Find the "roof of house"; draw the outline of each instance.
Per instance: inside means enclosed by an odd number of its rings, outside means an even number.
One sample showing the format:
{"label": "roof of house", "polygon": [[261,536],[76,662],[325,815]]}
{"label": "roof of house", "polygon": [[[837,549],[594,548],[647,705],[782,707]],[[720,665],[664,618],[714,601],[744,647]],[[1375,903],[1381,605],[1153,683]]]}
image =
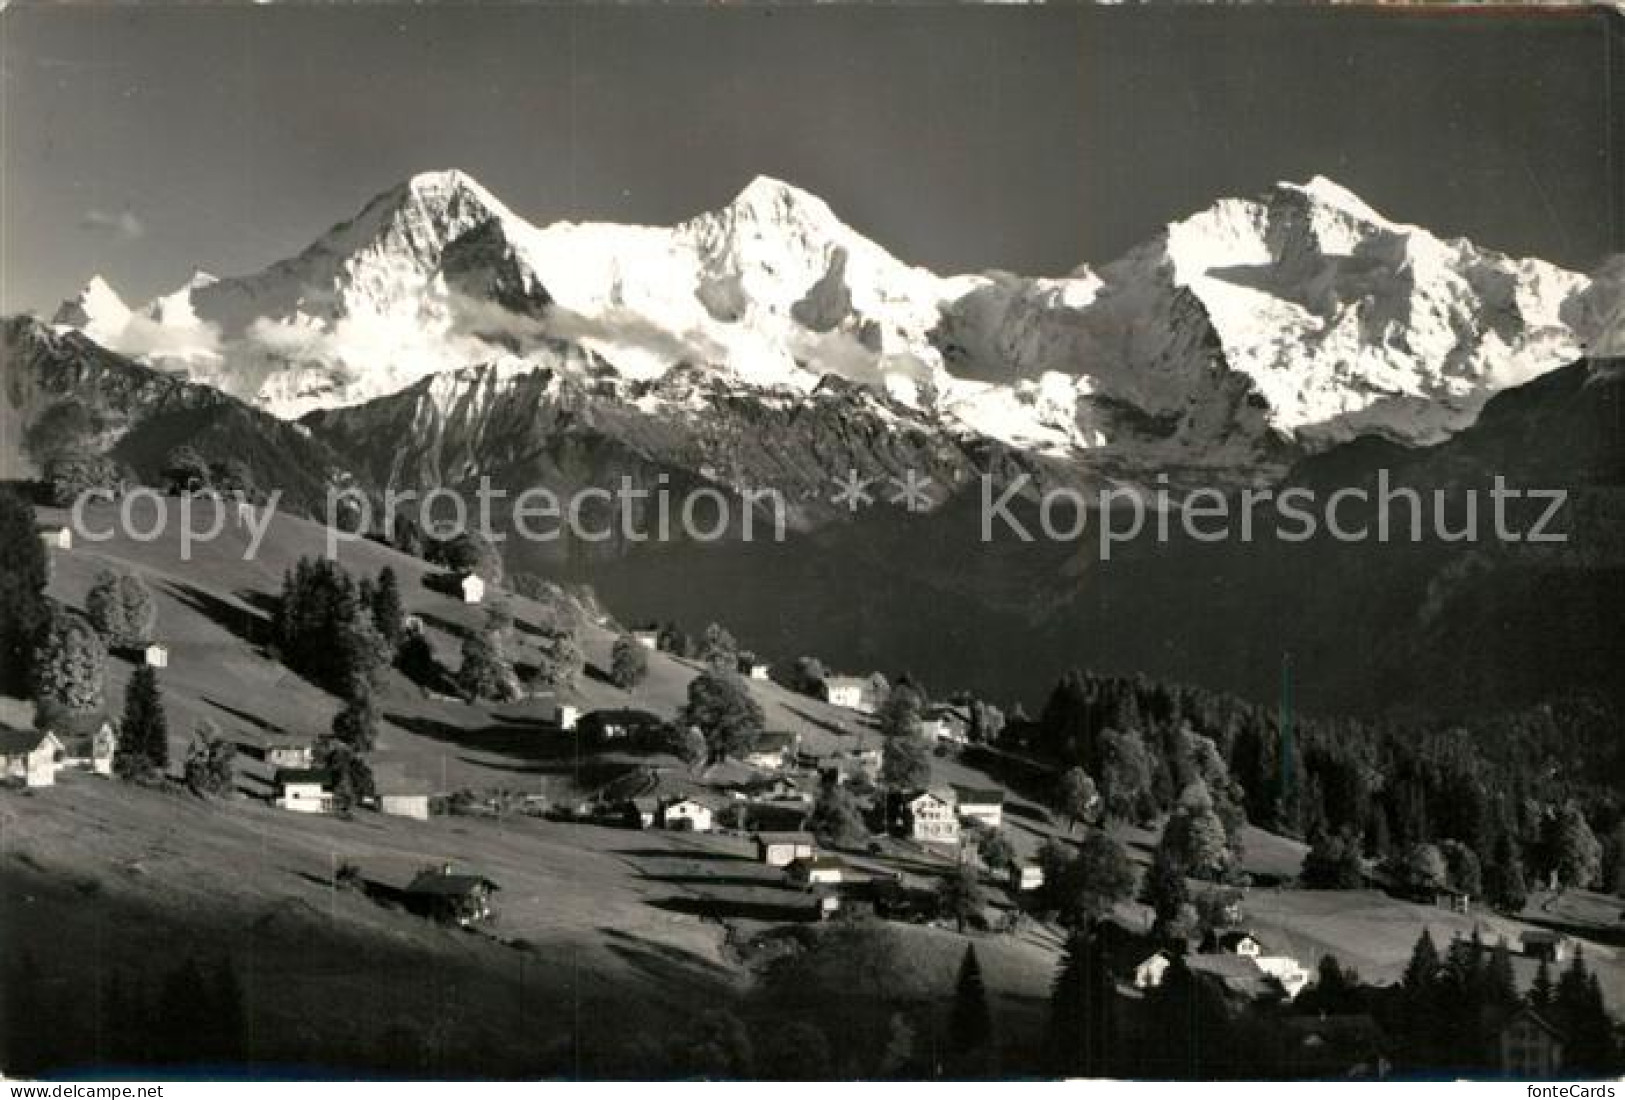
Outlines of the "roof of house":
{"label": "roof of house", "polygon": [[792,844],[809,847],[815,844],[815,839],[812,834],[805,832],[758,832],[753,838],[756,842],[766,845],[773,845]]}
{"label": "roof of house", "polygon": [[29,753],[38,747],[47,735],[46,731],[27,729],[18,729],[7,726],[0,726],[0,755],[8,756]]}
{"label": "roof of house", "polygon": [[1252,933],[1240,930],[1231,930],[1219,934],[1216,939],[1219,946],[1227,950],[1233,950],[1248,940],[1258,944],[1262,949],[1263,943]]}
{"label": "roof of house", "polygon": [[429,869],[423,871],[406,886],[406,892],[439,896],[457,896],[469,894],[482,886],[491,890],[500,889],[496,884],[484,876],[476,873],[457,873],[444,869]]}
{"label": "roof of house", "polygon": [[1278,994],[1280,990],[1279,983],[1264,971],[1250,958],[1224,954],[1198,955],[1186,957],[1186,965],[1193,974],[1204,974],[1220,982],[1231,991],[1253,998]]}
{"label": "roof of house", "polygon": [[1508,1014],[1501,1022],[1500,1029],[1503,1030],[1520,1018],[1528,1018],[1537,1024],[1540,1028],[1559,1041],[1566,1041],[1566,1036],[1561,1030],[1534,1008],[1524,1003]]}
{"label": "roof of house", "polygon": [[29,728],[34,726],[37,710],[36,706],[32,701],[0,696],[0,726],[9,726],[15,728]]}
{"label": "roof of house", "polygon": [[960,804],[987,804],[1002,805],[1005,799],[1005,792],[999,788],[972,787],[955,784],[952,788]]}
{"label": "roof of house", "polygon": [[793,747],[796,743],[797,739],[794,734],[786,732],[764,732],[757,736],[747,753],[758,753],[783,752]]}
{"label": "roof of house", "polygon": [[1520,933],[1520,942],[1527,943],[1549,943],[1553,944],[1565,941],[1567,937],[1559,932],[1547,929],[1530,929]]}
{"label": "roof of house", "polygon": [[667,809],[684,804],[691,804],[707,810],[714,810],[713,806],[706,801],[693,796],[684,795],[668,798],[661,801],[660,805]]}
{"label": "roof of house", "polygon": [[953,806],[957,804],[957,795],[953,788],[937,787],[928,789],[917,790],[909,795],[905,801],[910,805],[928,796],[948,806]]}

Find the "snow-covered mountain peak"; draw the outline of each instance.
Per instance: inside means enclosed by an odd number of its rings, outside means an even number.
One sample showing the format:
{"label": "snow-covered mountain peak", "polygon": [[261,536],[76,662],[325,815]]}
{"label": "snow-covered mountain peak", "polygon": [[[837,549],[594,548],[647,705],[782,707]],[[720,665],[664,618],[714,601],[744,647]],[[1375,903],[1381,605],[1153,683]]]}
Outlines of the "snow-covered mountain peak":
{"label": "snow-covered mountain peak", "polygon": [[79,330],[96,342],[111,346],[128,325],[133,311],[101,275],[97,274],[92,277],[75,297],[63,301],[51,319],[53,324]]}
{"label": "snow-covered mountain peak", "polygon": [[1354,218],[1374,224],[1387,225],[1392,224],[1353,192],[1325,176],[1317,175],[1305,183],[1299,184],[1289,181],[1278,181],[1274,191],[1283,196],[1297,195],[1314,204],[1334,208]]}
{"label": "snow-covered mountain peak", "polygon": [[132,315],[108,288],[91,286],[58,316],[117,350],[164,362],[285,416],[371,400],[434,374],[503,361],[515,373],[530,363],[570,376],[604,374],[648,387],[675,416],[692,403],[658,388],[682,376],[782,400],[818,392],[819,379],[833,375],[948,428],[1055,455],[1098,455],[1117,469],[1257,470],[1282,461],[1283,446],[1319,446],[1361,430],[1430,442],[1469,422],[1488,394],[1561,364],[1576,353],[1577,317],[1607,331],[1607,301],[1577,303],[1586,279],[1536,260],[1516,260],[1386,218],[1345,188],[1323,177],[1276,185],[1255,196],[1223,198],[1166,227],[1120,259],[1058,279],[1001,274],[942,276],[907,263],[844,223],[824,200],[777,178],[758,176],[721,207],[670,227],[590,223],[529,224],[461,170],[421,173],[384,192],[299,254],[249,276],[193,280]]}

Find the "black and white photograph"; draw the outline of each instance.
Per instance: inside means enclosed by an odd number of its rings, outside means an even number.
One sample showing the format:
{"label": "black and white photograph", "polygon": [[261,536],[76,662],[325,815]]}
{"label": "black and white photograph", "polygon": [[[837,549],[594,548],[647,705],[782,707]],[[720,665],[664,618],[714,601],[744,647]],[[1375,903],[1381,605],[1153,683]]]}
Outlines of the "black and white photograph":
{"label": "black and white photograph", "polygon": [[381,2],[0,2],[0,1072],[12,1097],[199,1097],[257,1081],[398,1097],[424,1082],[591,1093],[607,1082],[887,1082],[886,1088],[1141,1089],[1164,1082],[1503,1082],[1524,1096],[1611,1097],[1625,1074],[1625,5],[1480,3]]}

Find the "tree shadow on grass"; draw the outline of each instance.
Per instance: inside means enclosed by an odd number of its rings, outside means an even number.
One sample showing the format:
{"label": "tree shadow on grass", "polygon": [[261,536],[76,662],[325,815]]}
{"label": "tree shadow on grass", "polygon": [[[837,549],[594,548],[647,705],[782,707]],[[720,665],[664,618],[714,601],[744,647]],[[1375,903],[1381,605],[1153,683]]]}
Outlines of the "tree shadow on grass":
{"label": "tree shadow on grass", "polygon": [[574,738],[561,738],[521,725],[503,723],[472,727],[464,727],[426,717],[386,712],[386,720],[408,732],[455,747],[466,752],[470,750],[504,758],[513,762],[505,765],[475,756],[459,754],[459,760],[476,766],[506,768],[520,774],[568,776],[581,788],[597,789],[624,775],[634,766],[623,759],[609,759],[582,751]]}
{"label": "tree shadow on grass", "polygon": [[184,582],[170,581],[163,585],[177,601],[257,650],[272,642],[271,622],[264,612],[229,601],[196,586]]}
{"label": "tree shadow on grass", "polygon": [[279,734],[286,734],[287,730],[283,727],[270,722],[259,716],[226,704],[208,696],[203,696],[201,701],[245,723],[265,732]]}
{"label": "tree shadow on grass", "polygon": [[762,876],[683,874],[644,874],[640,877],[647,881],[659,882],[680,886],[761,889],[790,892],[800,896],[803,892],[786,884],[782,879]]}
{"label": "tree shadow on grass", "polygon": [[818,912],[815,902],[802,896],[795,905],[788,904],[695,897],[683,895],[648,900],[647,904],[663,911],[678,913],[719,921],[734,919],[744,919],[775,923],[818,920]]}
{"label": "tree shadow on grass", "polygon": [[678,858],[697,861],[718,862],[741,862],[756,863],[752,856],[721,852],[656,848],[617,849],[611,853],[620,857],[657,859]]}

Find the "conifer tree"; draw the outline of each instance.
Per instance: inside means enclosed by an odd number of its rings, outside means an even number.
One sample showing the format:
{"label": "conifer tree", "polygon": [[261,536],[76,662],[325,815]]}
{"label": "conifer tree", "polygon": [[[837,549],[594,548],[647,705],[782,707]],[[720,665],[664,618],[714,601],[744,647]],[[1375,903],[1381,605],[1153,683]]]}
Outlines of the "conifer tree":
{"label": "conifer tree", "polygon": [[986,990],[975,948],[971,944],[966,949],[959,969],[949,1023],[949,1048],[959,1069],[971,1076],[983,1074],[991,1069],[993,1026]]}
{"label": "conifer tree", "polygon": [[169,763],[169,753],[167,720],[155,671],[151,666],[144,665],[136,669],[127,685],[114,762],[118,774],[127,778],[135,778],[164,773]]}

